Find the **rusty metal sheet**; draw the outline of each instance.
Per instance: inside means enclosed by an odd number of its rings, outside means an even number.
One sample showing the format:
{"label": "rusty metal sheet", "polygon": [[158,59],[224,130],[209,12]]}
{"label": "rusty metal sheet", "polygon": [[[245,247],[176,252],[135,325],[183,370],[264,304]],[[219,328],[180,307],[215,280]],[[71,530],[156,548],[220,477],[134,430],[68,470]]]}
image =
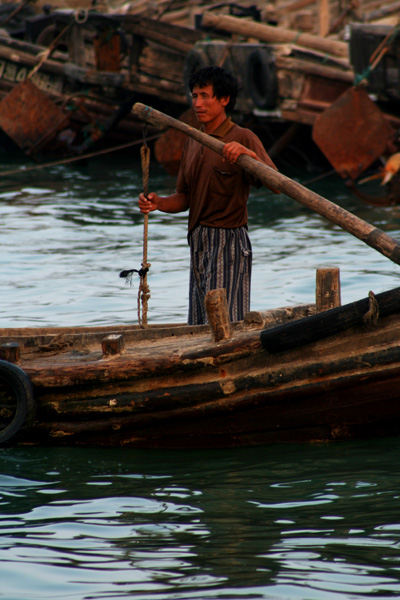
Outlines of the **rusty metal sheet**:
{"label": "rusty metal sheet", "polygon": [[369,97],[365,89],[353,87],[344,93],[317,117],[313,127],[312,136],[314,141],[341,177],[354,180],[377,159],[383,154],[389,142],[396,133],[380,109]]}
{"label": "rusty metal sheet", "polygon": [[44,139],[48,137],[51,131],[54,136],[58,129],[57,125],[64,126],[67,118],[62,110],[51,101],[47,94],[39,89],[29,79],[16,85],[13,89],[0,103],[0,128],[25,152],[36,146]]}
{"label": "rusty metal sheet", "polygon": [[95,37],[93,42],[95,51],[95,61],[97,71],[115,72],[120,73],[120,37],[118,33],[111,34],[109,31],[104,31],[96,37]]}
{"label": "rusty metal sheet", "polygon": [[[154,144],[155,156],[157,160],[170,175],[176,175],[178,174],[182,153],[182,149],[187,137],[185,133],[173,128],[168,128]],[[178,119],[194,128],[199,129],[201,124],[197,119],[195,114],[193,108],[188,108]]]}

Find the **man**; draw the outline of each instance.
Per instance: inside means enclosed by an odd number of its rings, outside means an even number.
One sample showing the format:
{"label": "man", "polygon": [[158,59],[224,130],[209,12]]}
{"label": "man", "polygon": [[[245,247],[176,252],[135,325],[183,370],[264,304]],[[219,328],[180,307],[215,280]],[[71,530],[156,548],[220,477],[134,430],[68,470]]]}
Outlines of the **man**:
{"label": "man", "polygon": [[225,69],[215,66],[202,68],[191,76],[189,86],[192,93],[192,105],[202,130],[225,143],[223,157],[189,137],[184,144],[175,194],[162,198],[152,191],[146,198],[142,192],[139,197],[139,209],[145,214],[157,209],[169,213],[177,213],[189,209],[188,234],[191,256],[188,324],[205,324],[207,319],[204,304],[205,294],[212,289],[225,288],[231,321],[241,320],[250,307],[250,289],[252,258],[252,251],[247,229],[247,203],[251,184],[261,188],[260,182],[235,163],[243,153],[276,169],[258,137],[252,132],[233,123],[226,113],[233,110],[238,92],[238,85],[234,77]]}

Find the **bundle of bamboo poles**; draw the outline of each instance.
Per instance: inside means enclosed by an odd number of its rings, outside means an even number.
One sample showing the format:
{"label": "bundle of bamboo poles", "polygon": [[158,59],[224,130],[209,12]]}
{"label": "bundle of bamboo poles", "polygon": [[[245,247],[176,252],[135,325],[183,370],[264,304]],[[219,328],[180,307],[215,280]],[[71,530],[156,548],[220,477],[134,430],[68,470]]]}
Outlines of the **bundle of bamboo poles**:
{"label": "bundle of bamboo poles", "polygon": [[[369,23],[376,22],[393,24],[397,17],[400,7],[400,0],[389,2],[385,0],[277,0],[262,1],[243,0],[239,5],[244,9],[254,7],[259,11],[261,22],[273,24],[281,27],[320,35],[324,37],[331,35],[344,37],[345,33],[345,26],[351,22],[358,22]],[[130,14],[141,14],[167,22],[193,28],[195,21],[195,16],[204,12],[211,11],[215,14],[237,14],[237,9],[233,9],[233,4],[217,4],[208,0],[154,0],[150,2],[146,0],[103,0],[108,4],[110,11],[117,11],[122,9]]]}
{"label": "bundle of bamboo poles", "polygon": [[[400,7],[400,0],[389,1],[385,0],[264,0],[241,0],[240,7],[247,8],[254,7],[259,11],[261,22],[273,24],[283,28],[297,30],[320,35],[324,37],[331,35],[344,36],[345,26],[350,22],[395,24]],[[210,10],[216,14],[236,14],[238,10],[233,8],[234,2],[231,5],[205,0],[97,0],[96,9],[102,12],[139,15],[154,19],[187,27],[194,27],[195,16]],[[58,0],[55,8],[80,8],[93,9],[93,0]],[[36,0],[35,5],[36,11],[41,12],[44,5],[48,4],[47,0]]]}

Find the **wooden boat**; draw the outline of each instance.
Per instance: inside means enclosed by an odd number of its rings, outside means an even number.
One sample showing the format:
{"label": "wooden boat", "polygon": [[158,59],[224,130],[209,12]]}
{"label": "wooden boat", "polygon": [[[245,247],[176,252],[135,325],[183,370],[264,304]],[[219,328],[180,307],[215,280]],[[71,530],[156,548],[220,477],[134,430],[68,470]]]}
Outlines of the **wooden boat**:
{"label": "wooden boat", "polygon": [[327,441],[399,434],[400,428],[400,345],[400,293],[398,289],[312,315],[314,307],[309,305],[248,314],[243,322],[234,323],[230,339],[214,342],[209,326],[151,326],[145,329],[135,326],[76,328],[12,329],[0,331],[0,399],[0,442],[5,443],[64,445],[93,445],[168,448],[199,447],[224,447],[284,441]]}
{"label": "wooden boat", "polygon": [[[0,148],[18,148],[40,162],[44,154],[75,159],[91,156],[87,152],[120,149],[142,142],[143,129],[130,111],[134,101],[142,101],[185,120],[190,98],[189,79],[192,72],[202,66],[217,64],[226,66],[239,81],[241,89],[233,116],[234,120],[257,131],[272,159],[301,168],[299,161],[303,156],[308,170],[312,163],[325,170],[330,165],[362,201],[379,205],[398,204],[399,170],[391,180],[384,179],[384,193],[377,196],[366,193],[355,184],[368,168],[380,172],[382,159],[386,163],[399,149],[396,133],[400,124],[398,112],[397,41],[396,27],[367,24],[370,20],[396,11],[394,6],[384,7],[378,13],[362,11],[363,24],[352,23],[349,42],[337,39],[339,30],[353,19],[360,20],[352,6],[343,11],[340,2],[318,2],[307,0],[307,11],[299,10],[298,2],[267,5],[262,11],[253,5],[212,5],[205,10],[207,2],[200,0],[189,7],[161,0],[150,5],[146,2],[125,3],[122,9],[104,13],[84,7],[52,10],[47,5],[41,14],[24,18],[23,27],[7,22],[7,31],[0,29]],[[179,135],[167,132],[155,146],[155,157],[168,173],[176,173],[180,161],[183,142]],[[380,58],[372,70],[370,63],[377,51]],[[366,72],[368,76],[361,87],[355,84]],[[182,23],[179,12],[186,15]]]}
{"label": "wooden boat", "polygon": [[[311,307],[298,307],[247,315],[243,323],[230,324],[227,315],[225,290],[211,290],[205,299],[210,326],[183,326],[11,329],[0,330],[0,441],[65,445],[92,444],[146,447],[210,447],[283,441],[347,439],[356,437],[396,434],[400,424],[399,394],[400,352],[398,341],[400,325],[400,292],[400,288],[353,303],[310,315]],[[242,155],[237,163],[265,184],[283,192],[337,224],[400,265],[400,244],[387,234],[249,156]],[[141,119],[154,125],[175,127],[219,153],[223,152],[223,143],[185,124],[137,102],[132,111]]]}
{"label": "wooden boat", "polygon": [[59,10],[46,15],[25,20],[26,39],[17,39],[0,29],[0,146],[7,148],[18,148],[30,156],[39,157],[44,154],[67,156],[79,156],[95,145],[100,148],[132,143],[143,140],[143,127],[130,112],[134,100],[141,98],[163,107],[178,116],[188,108],[182,76],[185,55],[204,34],[190,29],[131,15],[110,15],[89,11]]}

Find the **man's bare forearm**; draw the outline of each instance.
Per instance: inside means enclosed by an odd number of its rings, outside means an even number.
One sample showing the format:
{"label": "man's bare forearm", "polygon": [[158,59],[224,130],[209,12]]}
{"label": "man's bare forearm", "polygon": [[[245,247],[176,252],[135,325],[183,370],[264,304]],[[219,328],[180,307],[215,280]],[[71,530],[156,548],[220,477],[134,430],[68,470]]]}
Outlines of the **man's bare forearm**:
{"label": "man's bare forearm", "polygon": [[169,196],[163,197],[159,196],[154,191],[145,196],[142,192],[139,196],[139,207],[142,213],[147,214],[155,210],[159,210],[168,213],[178,213],[187,210],[188,206],[188,200],[186,195],[177,192]]}
{"label": "man's bare forearm", "polygon": [[177,213],[185,211],[188,207],[188,203],[186,195],[177,192],[177,193],[171,195],[166,197],[159,197],[158,210],[168,213]]}

